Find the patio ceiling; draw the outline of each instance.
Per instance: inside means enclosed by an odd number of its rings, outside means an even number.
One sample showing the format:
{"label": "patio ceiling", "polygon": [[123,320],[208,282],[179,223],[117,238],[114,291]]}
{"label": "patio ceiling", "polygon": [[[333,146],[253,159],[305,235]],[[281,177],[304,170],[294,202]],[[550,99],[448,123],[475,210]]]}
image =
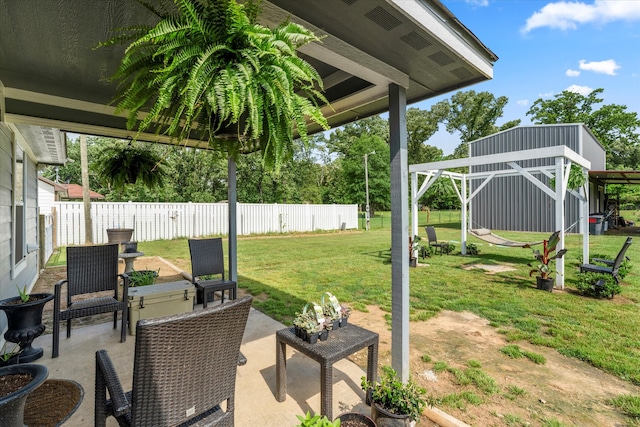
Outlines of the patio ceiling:
{"label": "patio ceiling", "polygon": [[[389,110],[388,87],[393,83],[405,88],[409,104],[471,85],[492,78],[492,66],[498,57],[487,48],[437,0],[271,0],[263,3],[262,23],[270,26],[287,18],[301,23],[324,37],[322,43],[304,46],[301,52],[320,72],[332,107],[323,111],[333,127]],[[125,119],[114,115],[114,108],[109,105],[117,86],[108,79],[117,69],[124,47],[94,49],[100,41],[108,39],[112,29],[144,22],[153,23],[153,16],[134,0],[103,0],[99,1],[73,0],[46,1],[34,0],[0,0],[0,106],[6,122],[15,124],[14,130],[27,132],[34,156],[40,163],[63,163],[62,144],[53,144],[45,136],[43,129],[125,138],[132,137],[134,133],[126,130]],[[168,143],[167,138],[144,134],[143,139]]]}

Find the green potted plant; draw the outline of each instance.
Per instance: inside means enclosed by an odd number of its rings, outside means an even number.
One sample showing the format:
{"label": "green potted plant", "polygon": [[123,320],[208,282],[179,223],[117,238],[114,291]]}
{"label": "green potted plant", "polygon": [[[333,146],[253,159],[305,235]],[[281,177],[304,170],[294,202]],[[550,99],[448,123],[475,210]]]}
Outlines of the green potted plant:
{"label": "green potted plant", "polygon": [[313,415],[308,411],[305,416],[297,415],[296,416],[300,422],[300,424],[297,424],[296,427],[340,427],[340,420],[338,420],[333,422],[326,417],[318,414]]}
{"label": "green potted plant", "polygon": [[556,252],[557,245],[560,243],[559,231],[555,231],[548,239],[543,240],[543,248],[542,252],[536,249],[531,248],[528,244],[523,246],[523,247],[532,249],[534,256],[537,261],[535,265],[528,263],[528,265],[535,268],[529,271],[530,277],[537,273],[537,288],[543,290],[552,291],[554,286],[554,279],[550,276],[551,272],[552,260],[559,259],[568,251],[565,249],[561,249]]}
{"label": "green potted plant", "polygon": [[152,285],[156,282],[155,281],[159,274],[159,270],[134,270],[133,272],[127,273],[129,277],[129,287],[136,287]]}
{"label": "green potted plant", "polygon": [[[121,63],[113,78],[120,83],[120,90],[116,97],[116,114],[127,112],[127,128],[167,135],[178,141],[193,138],[206,141],[205,145],[235,157],[239,154],[261,151],[266,167],[277,167],[293,156],[295,133],[304,141],[308,141],[307,126],[311,121],[326,130],[329,126],[321,111],[321,104],[326,104],[321,77],[311,65],[296,53],[300,46],[320,40],[311,31],[296,23],[286,21],[272,29],[258,24],[260,0],[248,0],[241,4],[236,1],[173,0],[175,8],[155,9],[147,2],[140,0],[141,5],[155,15],[157,24],[152,26],[142,25],[119,29],[111,39],[99,45],[106,46],[128,43]],[[146,116],[139,121],[142,112]]]}
{"label": "green potted plant", "polygon": [[326,340],[328,336],[328,331],[324,329],[322,324],[319,320],[319,316],[322,316],[322,308],[314,303],[314,310],[308,310],[309,303],[304,306],[302,313],[296,313],[293,323],[294,325],[296,336],[314,345],[319,339]]}
{"label": "green potted plant", "polygon": [[368,394],[371,401],[371,410],[373,421],[380,425],[389,426],[410,426],[412,422],[418,421],[427,404],[426,397],[426,390],[419,386],[411,377],[405,384],[401,381],[394,369],[389,366],[382,366],[382,372],[380,377],[375,383],[369,382],[363,375],[361,385],[363,390]]}
{"label": "green potted plant", "polygon": [[322,297],[321,304],[322,304],[323,314],[325,318],[325,328],[330,330],[337,329],[340,325],[341,320],[342,316],[342,307],[339,302],[338,299],[329,292],[325,292]]}
{"label": "green potted plant", "polygon": [[13,344],[13,346],[9,347],[9,342],[6,340],[0,352],[0,367],[15,364],[20,362],[19,357],[21,353],[21,350],[18,344]]}
{"label": "green potted plant", "polygon": [[54,295],[50,293],[43,293],[29,294],[24,286],[23,288],[17,287],[19,295],[5,299],[0,300],[0,310],[4,311],[7,318],[7,330],[4,335],[7,341],[19,344],[20,350],[20,354],[19,358],[21,363],[28,363],[41,357],[43,353],[42,348],[36,348],[32,347],[32,342],[44,332],[45,327],[42,321],[42,316],[44,305],[49,301],[53,299]]}

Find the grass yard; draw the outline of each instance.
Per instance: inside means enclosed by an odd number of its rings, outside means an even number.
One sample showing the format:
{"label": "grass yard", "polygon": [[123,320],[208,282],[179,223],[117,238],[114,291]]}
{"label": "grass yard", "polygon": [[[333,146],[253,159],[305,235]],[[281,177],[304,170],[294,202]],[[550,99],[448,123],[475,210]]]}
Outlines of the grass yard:
{"label": "grass yard", "polygon": [[[442,310],[469,311],[489,320],[495,326],[501,329],[511,342],[524,341],[556,349],[562,354],[580,359],[630,382],[640,386],[640,338],[637,333],[640,328],[640,281],[639,268],[632,269],[622,288],[622,293],[613,299],[597,299],[580,295],[575,289],[582,239],[580,235],[568,235],[566,239],[568,252],[565,257],[566,291],[549,293],[535,289],[535,279],[528,275],[533,257],[529,249],[494,247],[470,237],[470,242],[476,243],[480,251],[476,256],[461,256],[459,223],[436,224],[439,238],[457,242],[454,255],[436,256],[426,260],[433,266],[410,269],[411,320],[426,320]],[[377,305],[390,314],[391,307],[390,232],[387,228],[372,231],[238,238],[238,270],[240,286],[256,297],[253,306],[287,325],[307,301],[318,301],[327,290],[357,310],[366,310],[367,305]],[[138,247],[148,255],[159,255],[189,272],[189,254],[186,240],[141,242]],[[607,236],[591,236],[591,252],[615,257],[626,236]],[[489,275],[481,270],[466,271],[461,267],[468,264],[508,264],[516,270]],[[504,237],[522,241],[535,241],[549,236],[545,234],[503,232]],[[631,246],[627,254],[632,261],[640,260],[640,241]]]}

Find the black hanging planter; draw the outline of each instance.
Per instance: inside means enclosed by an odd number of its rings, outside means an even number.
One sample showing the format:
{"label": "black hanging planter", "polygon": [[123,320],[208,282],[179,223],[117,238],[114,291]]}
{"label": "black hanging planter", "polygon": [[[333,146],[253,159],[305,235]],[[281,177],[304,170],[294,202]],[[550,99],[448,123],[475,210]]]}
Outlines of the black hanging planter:
{"label": "black hanging planter", "polygon": [[30,294],[30,300],[25,303],[18,297],[14,297],[6,299],[0,301],[0,310],[4,311],[6,315],[8,324],[8,328],[3,337],[8,341],[19,344],[20,348],[20,352],[15,361],[17,363],[28,363],[40,358],[43,354],[42,348],[36,348],[32,347],[32,342],[45,331],[45,327],[42,322],[42,314],[44,306],[47,302],[53,299],[55,295],[48,293]]}
{"label": "black hanging planter", "polygon": [[31,381],[21,388],[5,396],[0,398],[0,425],[4,427],[24,427],[24,408],[28,395],[42,384],[48,376],[48,370],[46,366],[35,364],[21,364],[19,365],[8,366],[0,368],[0,377],[17,374],[26,374],[32,377]]}
{"label": "black hanging planter", "polygon": [[538,276],[537,278],[536,276],[537,282],[537,289],[543,290],[547,291],[552,292],[554,287],[554,279],[552,278],[543,278]]}

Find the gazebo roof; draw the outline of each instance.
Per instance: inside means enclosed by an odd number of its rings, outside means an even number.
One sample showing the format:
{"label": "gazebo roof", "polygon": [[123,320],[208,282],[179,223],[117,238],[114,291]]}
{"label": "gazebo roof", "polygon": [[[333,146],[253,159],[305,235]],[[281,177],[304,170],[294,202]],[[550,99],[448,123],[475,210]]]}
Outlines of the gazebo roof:
{"label": "gazebo roof", "polygon": [[[409,104],[492,78],[492,65],[498,58],[487,48],[437,0],[325,0],[319,1],[271,0],[263,2],[263,24],[272,25],[288,18],[303,24],[324,37],[321,43],[306,46],[300,51],[321,73],[331,107],[323,110],[332,127],[389,110],[388,87],[392,82],[406,89]],[[122,138],[132,137],[133,133],[126,130],[124,117],[113,116],[114,108],[109,105],[117,86],[108,79],[115,71],[122,56],[124,46],[95,49],[99,42],[108,39],[113,29],[153,21],[153,16],[136,1],[110,0],[93,1],[79,0],[44,1],[34,0],[0,0],[0,91],[4,104],[0,103],[5,122],[16,124],[15,131],[30,133],[30,144],[39,146],[32,151],[40,163],[63,163],[65,158],[51,153],[64,147],[62,140],[47,139],[43,128]],[[146,134],[145,139],[167,143],[164,138]]]}

